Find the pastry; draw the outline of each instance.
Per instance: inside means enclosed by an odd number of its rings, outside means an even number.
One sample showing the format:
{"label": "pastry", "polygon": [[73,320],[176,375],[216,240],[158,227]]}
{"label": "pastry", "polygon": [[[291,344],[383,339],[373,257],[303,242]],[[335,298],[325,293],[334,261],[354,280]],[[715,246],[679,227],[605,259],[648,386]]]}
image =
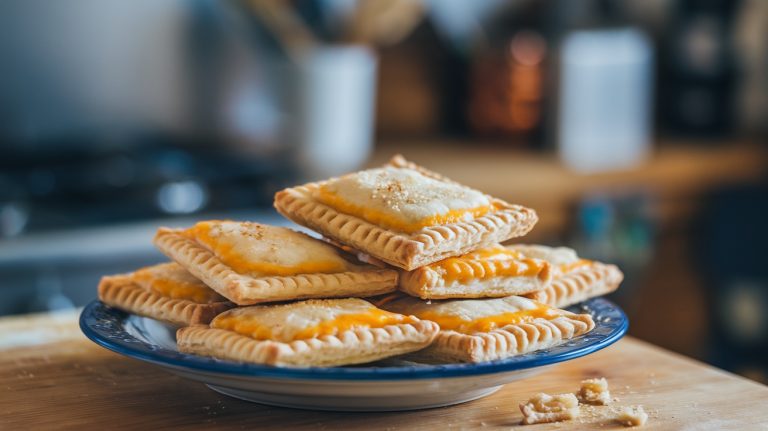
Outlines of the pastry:
{"label": "pastry", "polygon": [[576,419],[580,414],[580,410],[577,398],[572,393],[560,394],[552,396],[545,393],[539,393],[527,402],[519,406],[523,416],[522,424],[536,424],[557,422]]}
{"label": "pastry", "polygon": [[580,388],[578,394],[579,401],[586,404],[599,405],[607,405],[611,403],[611,396],[608,387],[608,381],[604,378],[594,378],[581,381]]}
{"label": "pastry", "polygon": [[508,247],[512,250],[521,252],[524,256],[547,260],[552,266],[553,278],[551,283],[543,289],[524,296],[555,307],[562,308],[578,303],[590,298],[607,294],[616,290],[619,286],[623,279],[623,274],[617,266],[579,258],[574,250],[564,247],[556,248],[538,245],[513,245]]}
{"label": "pastry", "polygon": [[541,290],[548,285],[552,277],[549,263],[541,259],[527,258],[520,253],[496,244],[461,256],[448,258],[413,270],[400,272],[399,285],[400,291],[425,299],[470,298],[501,297],[513,295],[521,295]]}
{"label": "pastry", "polygon": [[238,305],[249,305],[258,303],[313,298],[360,296],[372,296],[396,290],[397,272],[357,262],[334,247],[321,241],[290,229],[249,222],[219,221],[203,221],[188,229],[176,229],[160,228],[153,242],[160,250],[220,294]]}
{"label": "pastry", "polygon": [[648,415],[640,404],[635,406],[630,406],[621,408],[616,416],[615,420],[626,427],[639,427],[645,425],[648,419]]}
{"label": "pastry", "polygon": [[440,329],[434,322],[420,320],[414,317],[384,311],[364,300],[356,298],[343,299],[310,300],[278,305],[264,305],[236,308],[217,316],[209,326],[197,325],[179,329],[177,333],[179,351],[236,361],[271,365],[300,367],[319,366],[323,367],[365,363],[421,349],[430,344]]}
{"label": "pastry", "polygon": [[538,220],[536,214],[532,209],[510,204],[454,182],[406,161],[397,155],[384,167],[359,172],[328,180],[285,189],[275,195],[275,207],[283,215],[299,224],[321,233],[326,237],[360,251],[389,264],[408,271],[449,257],[461,255],[482,247],[526,234]]}
{"label": "pastry", "polygon": [[594,322],[590,314],[577,314],[554,308],[520,296],[490,299],[433,301],[427,302],[403,294],[394,294],[377,299],[376,304],[381,308],[399,313],[414,315],[421,319],[436,322],[442,329],[435,340],[429,347],[417,353],[420,358],[445,362],[479,362],[501,359],[555,346],[594,329]]}
{"label": "pastry", "polygon": [[98,296],[102,302],[125,311],[179,325],[207,323],[217,315],[234,306],[223,297],[198,280],[176,263],[164,263],[140,269],[132,273],[102,277],[98,287]]}

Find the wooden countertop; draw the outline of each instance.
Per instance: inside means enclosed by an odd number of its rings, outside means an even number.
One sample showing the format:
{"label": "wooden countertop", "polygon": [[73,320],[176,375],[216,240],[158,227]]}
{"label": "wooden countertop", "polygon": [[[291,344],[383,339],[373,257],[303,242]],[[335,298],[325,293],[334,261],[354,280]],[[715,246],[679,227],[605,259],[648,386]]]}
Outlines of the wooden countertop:
{"label": "wooden countertop", "polygon": [[402,413],[336,413],[304,411],[258,405],[223,396],[198,383],[182,379],[151,365],[117,355],[88,341],[77,329],[77,312],[0,318],[0,379],[3,389],[0,393],[0,429],[192,429],[352,429],[357,428],[393,430],[410,429],[516,429],[525,430],[566,429],[623,429],[609,418],[611,407],[593,407],[585,410],[579,420],[547,425],[522,426],[518,404],[538,392],[559,393],[575,391],[582,378],[605,376],[609,381],[612,394],[620,399],[615,405],[643,405],[651,418],[644,429],[655,430],[768,429],[768,387],[702,364],[629,337],[598,353],[553,367],[540,375],[508,385],[490,397],[457,406]]}

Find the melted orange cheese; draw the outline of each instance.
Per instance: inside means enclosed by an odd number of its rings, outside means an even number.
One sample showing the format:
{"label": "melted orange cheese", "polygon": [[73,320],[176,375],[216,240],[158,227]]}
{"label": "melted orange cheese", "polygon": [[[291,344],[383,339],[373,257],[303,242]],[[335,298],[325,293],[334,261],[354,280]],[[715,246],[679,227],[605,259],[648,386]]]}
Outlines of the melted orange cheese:
{"label": "melted orange cheese", "polygon": [[343,213],[361,218],[375,225],[402,232],[411,233],[418,231],[428,226],[443,225],[468,220],[482,216],[495,209],[492,205],[466,209],[449,210],[445,213],[422,218],[416,221],[411,221],[399,218],[373,208],[361,206],[350,202],[335,194],[326,190],[319,190],[317,197],[323,203]]}
{"label": "melted orange cheese", "polygon": [[144,269],[136,272],[133,276],[135,281],[162,295],[162,296],[174,299],[182,299],[191,301],[200,304],[219,302],[226,301],[226,299],[207,286],[199,282],[189,282],[159,277],[152,273],[151,269]]}
{"label": "melted orange cheese", "polygon": [[562,273],[566,273],[578,270],[584,267],[589,266],[593,263],[591,260],[584,259],[580,259],[577,261],[572,263],[560,265],[560,270]]}
{"label": "melted orange cheese", "polygon": [[438,324],[442,330],[452,330],[460,333],[469,334],[480,332],[486,332],[501,328],[508,325],[530,322],[537,318],[551,319],[560,316],[558,310],[552,308],[544,305],[539,307],[532,309],[504,313],[471,320],[466,320],[454,315],[448,315],[440,314],[429,310],[416,314],[420,319],[432,321]]}
{"label": "melted orange cheese", "polygon": [[538,276],[545,280],[548,275],[549,264],[544,260],[525,258],[521,253],[501,247],[494,247],[477,251],[460,257],[451,258],[429,265],[432,269],[441,269],[446,282],[467,282],[477,279],[485,279],[504,276],[527,276],[531,277]]}
{"label": "melted orange cheese", "polygon": [[302,329],[294,333],[288,338],[282,337],[274,331],[273,326],[267,326],[259,323],[257,317],[232,315],[222,315],[214,319],[211,323],[211,327],[235,332],[259,340],[270,340],[287,342],[313,338],[328,335],[336,335],[344,331],[359,328],[380,328],[390,325],[412,323],[416,322],[415,317],[393,313],[373,307],[365,312],[359,313],[342,314],[331,320],[323,321],[316,325]]}
{"label": "melted orange cheese", "polygon": [[219,241],[211,235],[212,222],[201,222],[190,228],[185,233],[204,245],[225,264],[240,274],[254,274],[284,276],[315,273],[337,273],[346,271],[346,267],[341,260],[336,260],[303,262],[297,265],[282,265],[273,263],[256,261],[243,258],[240,254],[234,251],[234,244]]}

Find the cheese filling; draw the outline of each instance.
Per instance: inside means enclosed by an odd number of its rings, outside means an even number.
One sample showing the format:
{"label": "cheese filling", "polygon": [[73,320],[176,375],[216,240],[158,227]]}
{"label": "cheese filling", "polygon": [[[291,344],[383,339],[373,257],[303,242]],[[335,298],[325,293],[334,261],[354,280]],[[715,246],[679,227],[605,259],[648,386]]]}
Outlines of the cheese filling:
{"label": "cheese filling", "polygon": [[202,304],[226,301],[227,300],[203,283],[195,278],[185,270],[175,263],[168,263],[141,269],[135,272],[132,277],[135,282],[143,287],[154,291],[165,297],[176,299],[188,300],[197,303]]}
{"label": "cheese filling", "polygon": [[413,323],[417,321],[414,317],[390,312],[379,309],[367,302],[359,299],[305,301],[297,303],[275,306],[265,306],[247,307],[226,312],[216,317],[211,323],[212,328],[228,330],[259,340],[268,340],[286,342],[309,339],[329,335],[337,335],[344,331],[362,328],[380,328],[391,325]]}
{"label": "cheese filling", "polygon": [[451,330],[466,334],[491,331],[509,325],[530,322],[539,318],[551,320],[562,316],[563,311],[523,297],[512,296],[504,298],[481,300],[466,300],[436,301],[432,303],[426,303],[409,298],[399,299],[387,304],[379,304],[390,310],[412,314],[420,319],[432,321],[438,324],[442,330]]}
{"label": "cheese filling", "polygon": [[404,168],[386,167],[351,174],[329,181],[313,193],[315,199],[343,213],[361,218],[373,224],[401,232],[412,233],[428,226],[441,225],[471,220],[494,210],[494,206],[487,196],[469,188],[427,177],[414,170]]}
{"label": "cheese filling", "polygon": [[567,264],[562,264],[559,268],[562,273],[568,273],[574,271],[580,270],[593,264],[593,261],[585,259],[579,259],[578,261],[573,263]]}
{"label": "cheese filling", "polygon": [[555,267],[559,272],[564,274],[570,272],[582,269],[593,264],[593,261],[585,259],[579,258],[575,250],[565,247],[551,247],[539,245],[522,245],[520,244],[509,247],[513,250],[520,253],[526,257],[541,259],[545,260]]}
{"label": "cheese filling", "polygon": [[315,273],[335,273],[347,271],[350,265],[335,248],[301,233],[285,228],[246,222],[218,221],[198,222],[194,227],[186,230],[186,234],[211,251],[218,259],[238,273],[254,276],[285,276]]}
{"label": "cheese filling", "polygon": [[539,318],[550,319],[556,318],[560,315],[549,307],[540,307],[535,309],[511,312],[469,320],[453,315],[442,315],[436,312],[425,312],[417,314],[420,319],[433,321],[439,325],[442,330],[452,330],[460,333],[469,334],[480,332],[487,332],[502,328],[508,325],[527,323]]}
{"label": "cheese filling", "polygon": [[502,246],[494,246],[454,258],[449,258],[430,265],[429,267],[441,273],[446,283],[460,282],[465,283],[475,280],[483,280],[498,277],[512,277],[517,276],[534,277],[538,276],[541,280],[547,280],[549,276],[549,265],[545,260],[528,258],[516,251],[510,250]]}

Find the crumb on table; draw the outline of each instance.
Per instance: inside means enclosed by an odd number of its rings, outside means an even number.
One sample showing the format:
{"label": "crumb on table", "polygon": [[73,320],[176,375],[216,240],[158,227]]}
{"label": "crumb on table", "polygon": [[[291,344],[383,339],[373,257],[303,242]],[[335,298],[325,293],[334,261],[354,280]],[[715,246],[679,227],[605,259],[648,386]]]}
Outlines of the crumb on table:
{"label": "crumb on table", "polygon": [[524,417],[522,423],[525,424],[532,424],[556,422],[573,419],[579,416],[580,412],[578,401],[575,395],[571,393],[552,396],[544,393],[539,393],[525,403],[519,405]]}
{"label": "crumb on table", "polygon": [[583,403],[597,405],[608,405],[611,401],[611,396],[608,387],[608,381],[604,378],[597,378],[593,379],[582,380],[577,399]]}
{"label": "crumb on table", "polygon": [[646,423],[648,416],[643,407],[638,405],[639,406],[633,406],[623,407],[619,412],[616,418],[618,422],[627,427],[642,426]]}

